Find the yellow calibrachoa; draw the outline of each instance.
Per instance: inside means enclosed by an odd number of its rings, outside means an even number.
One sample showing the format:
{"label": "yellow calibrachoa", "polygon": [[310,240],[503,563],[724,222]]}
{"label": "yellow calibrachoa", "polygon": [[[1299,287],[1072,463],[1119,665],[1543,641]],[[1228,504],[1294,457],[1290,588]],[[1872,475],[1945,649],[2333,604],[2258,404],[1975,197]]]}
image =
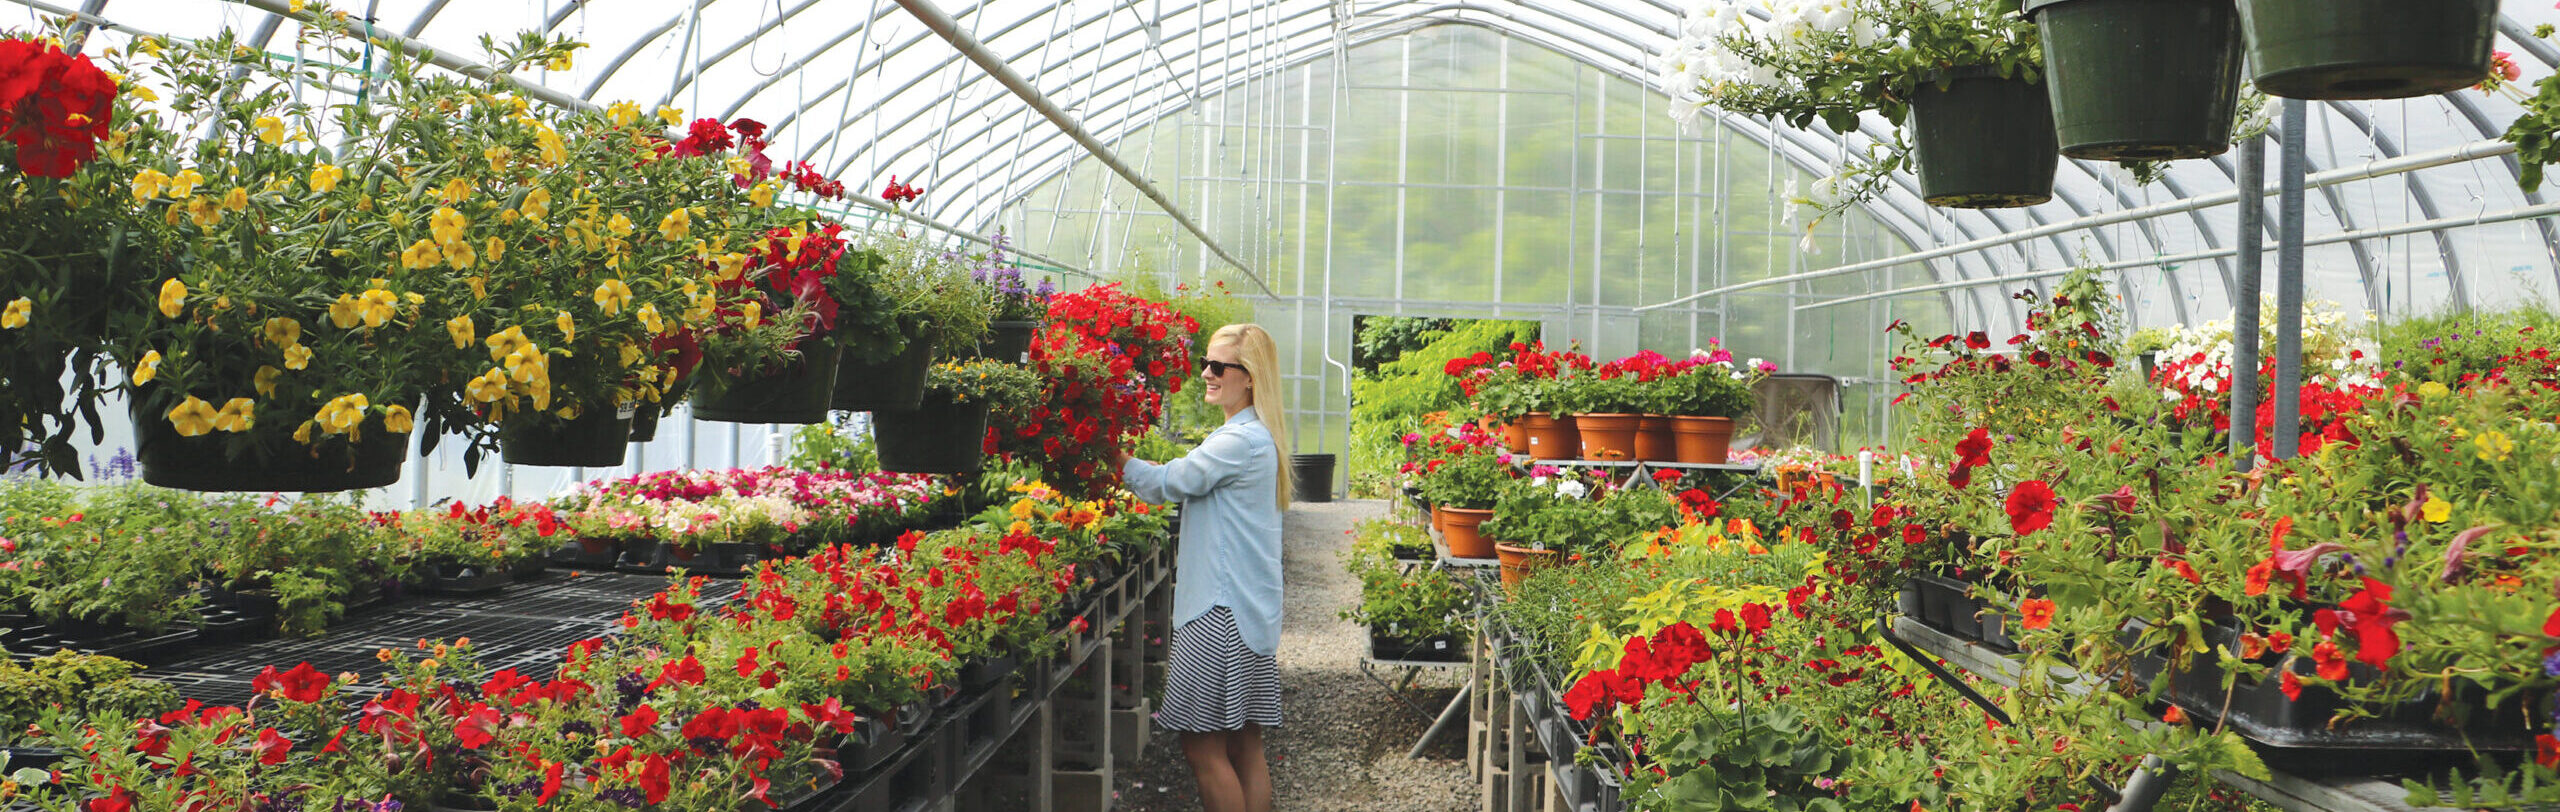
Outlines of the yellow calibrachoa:
{"label": "yellow calibrachoa", "polygon": [[656,335],[664,334],[665,330],[664,320],[653,304],[644,303],[635,315],[641,323],[651,334]]}
{"label": "yellow calibrachoa", "polygon": [[565,342],[575,342],[576,324],[571,314],[565,310],[557,313],[555,319],[555,324],[563,335]]}
{"label": "yellow calibrachoa", "polygon": [[227,192],[221,204],[224,209],[236,212],[245,210],[249,203],[249,195],[246,187],[236,187]]}
{"label": "yellow calibrachoa", "polygon": [[314,193],[330,193],[344,178],[344,171],[332,164],[321,164],[312,171],[307,184]]}
{"label": "yellow calibrachoa", "polygon": [[779,184],[771,178],[759,183],[750,191],[749,198],[751,205],[757,208],[766,208],[772,206],[779,191]]}
{"label": "yellow calibrachoa", "polygon": [[568,155],[563,140],[556,130],[546,123],[536,129],[536,142],[541,155],[543,165],[555,167],[567,163]]}
{"label": "yellow calibrachoa", "polygon": [[469,181],[463,178],[457,177],[450,180],[440,191],[438,196],[440,201],[447,205],[459,204],[469,198],[473,189]]}
{"label": "yellow calibrachoa", "polygon": [[263,334],[269,344],[279,347],[288,347],[298,344],[302,330],[297,320],[283,317],[272,317],[265,321]]}
{"label": "yellow calibrachoa", "polygon": [[490,349],[490,357],[493,362],[500,361],[531,345],[530,341],[524,334],[520,326],[510,326],[492,335],[485,342]]}
{"label": "yellow calibrachoa", "polygon": [[629,127],[636,123],[640,117],[642,112],[640,107],[636,104],[628,101],[620,101],[607,106],[606,113],[609,121],[616,127]]}
{"label": "yellow calibrachoa", "polygon": [[280,146],[286,141],[286,133],[283,121],[273,116],[260,116],[254,120],[253,125],[257,132],[259,140],[271,146]]}
{"label": "yellow calibrachoa", "polygon": [[593,292],[592,299],[609,315],[618,315],[627,306],[633,295],[629,286],[620,278],[608,278],[601,282]]}
{"label": "yellow calibrachoa", "polygon": [[482,403],[492,403],[504,397],[508,389],[508,378],[503,370],[492,368],[482,375],[471,379],[466,386],[467,393],[474,401]]}
{"label": "yellow calibrachoa", "polygon": [[469,217],[450,207],[439,207],[430,216],[430,230],[438,243],[453,243],[462,239],[470,224]]}
{"label": "yellow calibrachoa", "polygon": [[173,199],[187,199],[192,197],[195,187],[203,183],[205,178],[195,169],[185,169],[168,179],[166,191],[167,196]]}
{"label": "yellow calibrachoa", "polygon": [[260,395],[271,397],[275,394],[278,380],[282,374],[282,370],[270,365],[262,365],[254,374],[253,383],[256,390]]}
{"label": "yellow calibrachoa", "polygon": [[27,297],[20,297],[9,302],[4,310],[0,310],[0,329],[19,329],[24,327],[31,321],[32,301]]}
{"label": "yellow calibrachoa", "polygon": [[635,344],[626,342],[619,345],[618,349],[621,367],[626,368],[634,366],[645,354],[643,350]]}
{"label": "yellow calibrachoa", "polygon": [[446,325],[449,333],[457,349],[465,349],[475,340],[476,330],[474,322],[468,314],[463,314],[447,321]]}
{"label": "yellow calibrachoa", "polygon": [[714,258],[716,270],[714,276],[715,281],[731,281],[740,277],[744,272],[749,257],[745,254],[733,252]]}
{"label": "yellow calibrachoa", "polygon": [[519,209],[523,216],[539,224],[548,216],[552,196],[546,189],[536,188],[526,194]]}
{"label": "yellow calibrachoa", "polygon": [[493,264],[500,262],[507,246],[504,241],[496,237],[489,237],[486,242],[481,258],[487,262]]}
{"label": "yellow calibrachoa", "polygon": [[215,429],[227,432],[245,432],[254,426],[254,404],[249,398],[233,398],[225,403],[214,417],[213,424]]}
{"label": "yellow calibrachoa", "polygon": [[441,252],[432,240],[421,238],[404,250],[401,256],[401,262],[404,270],[416,270],[433,267],[443,263],[445,259]]}
{"label": "yellow calibrachoa", "polygon": [[155,169],[146,168],[137,173],[131,181],[132,193],[136,202],[146,202],[159,196],[171,184],[171,177]]}
{"label": "yellow calibrachoa", "polygon": [[679,208],[670,212],[659,222],[658,231],[661,237],[669,241],[678,242],[686,240],[690,234],[691,216],[688,209]]}
{"label": "yellow calibrachoa", "polygon": [[219,225],[222,219],[222,207],[220,203],[209,198],[190,198],[183,209],[186,215],[197,227],[209,229]]}
{"label": "yellow calibrachoa", "polygon": [[158,308],[167,318],[178,318],[182,311],[182,306],[189,290],[180,279],[172,278],[163,283],[157,298]]}
{"label": "yellow calibrachoa", "polygon": [[2427,381],[2420,384],[2415,390],[2421,397],[2431,399],[2443,396],[2450,393],[2450,389],[2445,384],[2435,381]]}
{"label": "yellow calibrachoa", "polygon": [[2477,455],[2484,461],[2489,462],[2505,461],[2514,450],[2514,442],[2510,437],[2501,431],[2492,430],[2483,432],[2474,440]]}
{"label": "yellow calibrachoa", "polygon": [[2422,505],[2422,515],[2427,522],[2442,523],[2450,520],[2451,503],[2431,494]]}
{"label": "yellow calibrachoa", "polygon": [[477,254],[470,242],[458,240],[446,245],[443,249],[448,264],[456,270],[472,270],[478,263]]}
{"label": "yellow calibrachoa", "polygon": [[616,237],[627,237],[636,231],[636,226],[626,215],[616,212],[609,220],[605,228],[608,233]]}
{"label": "yellow calibrachoa", "polygon": [[313,356],[313,351],[306,346],[297,344],[286,348],[283,353],[283,358],[287,369],[296,370],[306,369]]}
{"label": "yellow calibrachoa", "polygon": [[741,317],[744,326],[748,328],[755,328],[761,324],[761,305],[751,301],[743,303],[740,309]]}
{"label": "yellow calibrachoa", "polygon": [[502,174],[507,171],[507,165],[513,158],[513,149],[504,145],[490,147],[483,150],[483,155],[492,173]]}
{"label": "yellow calibrachoa", "polygon": [[162,358],[157,350],[146,351],[144,356],[138,361],[132,373],[132,382],[136,385],[147,384],[156,377],[156,369]]}
{"label": "yellow calibrachoa", "polygon": [[393,433],[410,433],[413,428],[413,418],[409,410],[400,405],[393,405],[386,408],[383,417],[386,431]]}
{"label": "yellow calibrachoa", "polygon": [[684,112],[680,109],[662,105],[656,111],[657,117],[669,127],[684,126]]}
{"label": "yellow calibrachoa", "polygon": [[211,404],[190,394],[178,405],[165,414],[182,437],[195,437],[210,433],[217,413]]}
{"label": "yellow calibrachoa", "polygon": [[344,434],[360,426],[369,407],[368,399],[362,393],[352,393],[335,398],[321,408],[316,417],[322,431],[331,434]]}
{"label": "yellow calibrachoa", "polygon": [[341,294],[329,307],[329,317],[333,325],[340,329],[350,329],[361,321],[360,308],[355,297],[349,294]]}

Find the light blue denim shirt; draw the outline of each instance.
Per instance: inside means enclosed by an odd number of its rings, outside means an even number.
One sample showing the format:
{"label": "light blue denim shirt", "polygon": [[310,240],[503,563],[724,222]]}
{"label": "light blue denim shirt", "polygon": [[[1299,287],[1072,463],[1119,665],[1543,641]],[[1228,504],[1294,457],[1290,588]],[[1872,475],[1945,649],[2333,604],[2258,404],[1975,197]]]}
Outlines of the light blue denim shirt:
{"label": "light blue denim shirt", "polygon": [[1187,455],[1161,465],[1133,459],[1122,470],[1125,486],[1141,499],[1155,503],[1181,502],[1182,524],[1175,576],[1174,626],[1179,627],[1221,605],[1230,608],[1246,645],[1257,653],[1276,656],[1282,605],[1282,513],[1275,500],[1280,462],[1275,442],[1250,406],[1231,417]]}

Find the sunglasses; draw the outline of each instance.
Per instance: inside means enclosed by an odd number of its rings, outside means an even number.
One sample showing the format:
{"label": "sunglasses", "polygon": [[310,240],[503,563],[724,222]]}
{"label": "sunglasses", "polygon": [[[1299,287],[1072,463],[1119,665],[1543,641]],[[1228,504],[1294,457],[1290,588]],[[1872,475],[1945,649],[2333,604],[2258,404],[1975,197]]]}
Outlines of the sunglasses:
{"label": "sunglasses", "polygon": [[1203,358],[1200,362],[1200,368],[1203,375],[1209,377],[1224,377],[1230,370],[1239,371],[1245,371],[1245,367],[1240,363],[1231,363]]}

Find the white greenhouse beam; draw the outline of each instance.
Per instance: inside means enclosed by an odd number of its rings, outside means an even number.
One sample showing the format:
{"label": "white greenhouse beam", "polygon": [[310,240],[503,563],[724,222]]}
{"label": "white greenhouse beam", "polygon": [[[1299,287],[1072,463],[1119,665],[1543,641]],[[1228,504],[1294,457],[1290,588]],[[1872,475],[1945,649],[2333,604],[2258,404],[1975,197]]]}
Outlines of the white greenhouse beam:
{"label": "white greenhouse beam", "polygon": [[1082,127],[1080,123],[1013,71],[1002,58],[992,53],[929,0],[898,0],[899,4],[1021,98],[1084,147],[1094,157],[1132,185],[1203,243],[1205,247],[1253,281],[1266,297],[1277,298],[1277,294],[1252,268],[1233,256],[1167,196]]}

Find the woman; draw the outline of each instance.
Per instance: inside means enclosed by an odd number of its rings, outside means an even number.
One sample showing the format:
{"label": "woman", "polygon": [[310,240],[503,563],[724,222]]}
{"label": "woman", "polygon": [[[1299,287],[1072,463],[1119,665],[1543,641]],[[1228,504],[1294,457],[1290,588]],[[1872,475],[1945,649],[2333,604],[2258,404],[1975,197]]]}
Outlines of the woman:
{"label": "woman", "polygon": [[1281,615],[1282,578],[1281,523],[1292,489],[1285,460],[1286,424],[1275,345],[1270,335],[1256,324],[1236,324],[1221,328],[1208,340],[1200,375],[1204,400],[1223,409],[1227,420],[1188,455],[1161,465],[1131,459],[1124,450],[1117,458],[1127,488],[1150,502],[1181,501],[1183,525],[1175,578],[1174,632],[1159,723],[1179,732],[1208,812],[1268,812],[1272,805],[1270,778],[1260,731],[1280,725],[1280,687],[1275,659]]}

